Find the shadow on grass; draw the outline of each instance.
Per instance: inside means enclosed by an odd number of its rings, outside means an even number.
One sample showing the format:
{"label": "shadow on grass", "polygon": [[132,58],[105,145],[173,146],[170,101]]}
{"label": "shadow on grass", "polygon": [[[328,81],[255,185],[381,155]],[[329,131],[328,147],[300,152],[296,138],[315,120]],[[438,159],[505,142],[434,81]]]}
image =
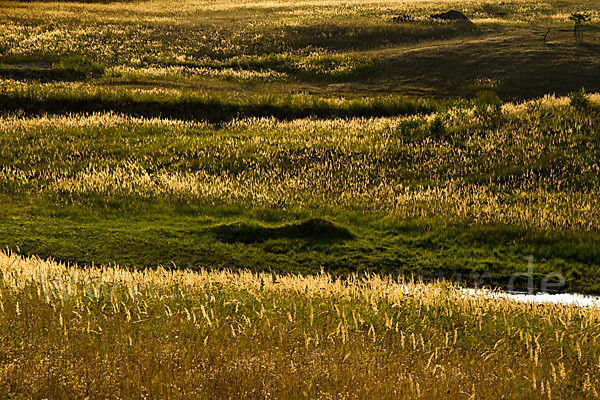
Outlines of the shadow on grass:
{"label": "shadow on grass", "polygon": [[283,49],[293,52],[302,49],[324,49],[335,51],[368,50],[396,45],[443,39],[474,36],[480,34],[480,30],[474,25],[463,23],[443,24],[432,22],[419,22],[407,24],[375,23],[368,19],[346,23],[319,23],[303,26],[287,26],[277,30],[264,32],[262,40],[258,42],[253,39],[248,39],[242,42],[249,52],[254,54],[279,53]]}
{"label": "shadow on grass", "polygon": [[59,82],[68,82],[83,81],[89,78],[88,74],[73,70],[59,69],[32,68],[12,67],[2,65],[4,66],[0,66],[0,78],[4,79],[37,81],[42,83]]}
{"label": "shadow on grass", "polygon": [[221,122],[243,117],[273,117],[281,119],[290,119],[311,117],[322,118],[377,117],[426,113],[434,111],[438,106],[434,101],[397,96],[382,96],[378,97],[349,99],[342,101],[335,99],[324,99],[316,96],[304,95],[289,96],[273,95],[257,96],[241,99],[218,95],[187,92],[175,95],[145,94],[135,93],[125,90],[113,91],[100,88],[94,89],[70,89],[50,88],[39,85],[31,85],[24,90],[17,90],[10,87],[0,87],[0,111],[5,113],[18,112],[28,116],[48,114],[59,114],[105,112],[114,112],[149,118],[156,117],[189,120],[203,120],[209,122]]}
{"label": "shadow on grass", "polygon": [[592,92],[600,89],[600,80],[598,56],[600,45],[592,43],[577,45],[569,43],[569,36],[556,36],[551,39],[557,42],[545,44],[530,32],[525,32],[523,37],[505,38],[501,40],[492,36],[487,39],[468,42],[451,42],[435,47],[424,47],[413,49],[409,52],[399,49],[396,53],[390,52],[374,58],[375,68],[379,68],[379,73],[373,80],[373,85],[380,84],[389,85],[393,82],[398,82],[397,87],[406,89],[402,93],[409,94],[425,92],[436,97],[473,97],[481,90],[493,88],[503,100],[521,100],[539,97],[552,93],[559,95],[566,95],[583,87]]}
{"label": "shadow on grass", "polygon": [[53,55],[41,55],[39,56],[14,56],[4,57],[0,59],[0,78],[5,79],[35,81],[43,83],[56,82],[63,82],[83,81],[87,79],[98,77],[104,74],[104,65],[81,55],[69,55],[60,57]]}

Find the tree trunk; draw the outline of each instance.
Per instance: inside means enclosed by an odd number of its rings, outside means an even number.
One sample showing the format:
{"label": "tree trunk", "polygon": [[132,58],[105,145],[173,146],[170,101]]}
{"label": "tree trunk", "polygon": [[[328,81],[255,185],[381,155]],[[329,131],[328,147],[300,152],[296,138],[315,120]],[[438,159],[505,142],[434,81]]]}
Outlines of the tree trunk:
{"label": "tree trunk", "polygon": [[574,34],[576,43],[582,43],[583,41],[583,37],[582,24],[578,23],[576,23],[574,29]]}

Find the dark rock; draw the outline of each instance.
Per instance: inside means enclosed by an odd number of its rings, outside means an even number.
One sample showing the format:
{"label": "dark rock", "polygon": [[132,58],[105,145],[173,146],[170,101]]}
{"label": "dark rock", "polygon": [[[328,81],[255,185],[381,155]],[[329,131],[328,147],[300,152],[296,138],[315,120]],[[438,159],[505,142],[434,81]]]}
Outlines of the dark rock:
{"label": "dark rock", "polygon": [[471,22],[468,17],[461,12],[456,10],[450,10],[448,11],[443,13],[430,15],[430,18],[448,21]]}

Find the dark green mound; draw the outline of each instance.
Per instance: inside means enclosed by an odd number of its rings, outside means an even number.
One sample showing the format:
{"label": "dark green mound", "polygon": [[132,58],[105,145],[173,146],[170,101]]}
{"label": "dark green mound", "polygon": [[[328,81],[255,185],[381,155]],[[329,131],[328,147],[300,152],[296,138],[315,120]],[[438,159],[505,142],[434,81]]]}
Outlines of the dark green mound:
{"label": "dark green mound", "polygon": [[243,222],[239,222],[225,225],[220,225],[211,229],[211,233],[219,240],[226,243],[242,243],[246,244],[259,243],[274,239],[298,239],[317,242],[339,242],[352,239],[354,238],[353,234],[347,229],[324,219],[318,218],[312,218],[304,221],[275,227],[266,227],[255,223],[251,224]]}

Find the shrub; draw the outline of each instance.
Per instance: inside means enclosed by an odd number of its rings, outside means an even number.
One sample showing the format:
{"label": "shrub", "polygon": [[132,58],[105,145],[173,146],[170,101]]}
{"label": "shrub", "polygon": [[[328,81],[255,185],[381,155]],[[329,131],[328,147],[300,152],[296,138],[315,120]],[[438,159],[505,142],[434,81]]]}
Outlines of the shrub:
{"label": "shrub", "polygon": [[431,136],[432,136],[436,138],[443,138],[446,136],[447,132],[445,124],[444,119],[440,114],[437,114],[433,120],[431,122],[428,129]]}
{"label": "shrub", "polygon": [[582,88],[581,90],[570,93],[570,106],[576,110],[581,111],[590,110],[591,104],[585,91],[586,90]]}
{"label": "shrub", "polygon": [[54,68],[71,72],[77,75],[80,75],[88,77],[99,76],[103,75],[106,67],[101,63],[80,55],[62,57],[59,62],[54,65]]}
{"label": "shrub", "polygon": [[490,90],[481,90],[476,95],[474,113],[477,119],[486,126],[495,128],[500,121],[502,116],[502,101],[494,91]]}

